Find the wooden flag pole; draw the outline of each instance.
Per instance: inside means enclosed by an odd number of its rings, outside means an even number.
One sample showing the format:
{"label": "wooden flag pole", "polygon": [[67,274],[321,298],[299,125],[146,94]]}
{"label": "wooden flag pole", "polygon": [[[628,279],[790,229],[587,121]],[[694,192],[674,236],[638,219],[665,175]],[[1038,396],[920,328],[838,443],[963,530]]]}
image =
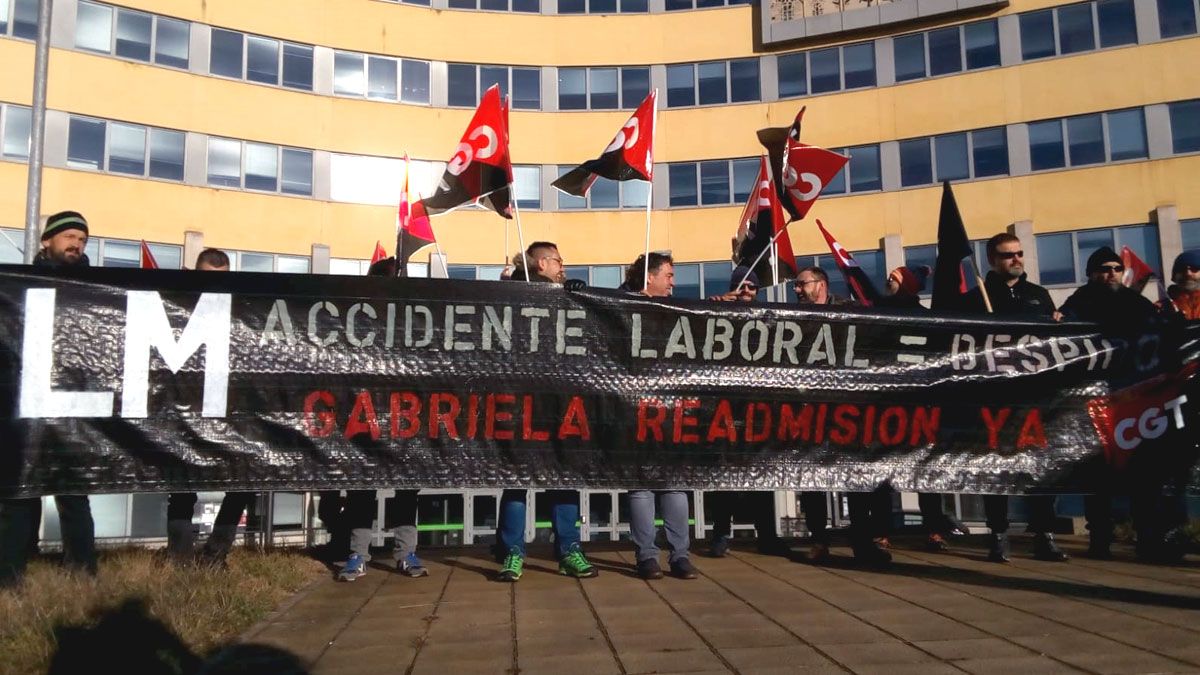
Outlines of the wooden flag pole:
{"label": "wooden flag pole", "polygon": [[995,313],[983,279],[978,268],[973,254],[969,258],[972,270],[977,281],[986,309],[988,313]]}
{"label": "wooden flag pole", "polygon": [[[648,286],[650,245],[651,225],[651,209],[653,198],[653,183],[651,179],[650,183],[645,215],[646,215],[646,228],[644,258],[643,283],[642,291],[645,292]],[[651,137],[650,148],[650,158],[654,159],[654,145],[658,131],[657,126],[658,92],[657,88],[654,89],[653,124],[654,136]]]}
{"label": "wooden flag pole", "polygon": [[[757,265],[761,261],[768,251],[773,251],[775,244],[778,237],[783,234],[793,221],[785,224],[785,227],[774,233],[767,245],[754,260],[749,267],[747,272],[737,286],[740,287],[744,284]],[[777,277],[777,264],[776,266],[775,276]]]}
{"label": "wooden flag pole", "polygon": [[[513,209],[521,252],[522,265],[525,272],[525,280],[531,283],[531,272],[529,268],[526,253],[520,216],[520,211],[517,201],[514,197],[511,201]],[[509,184],[510,196],[513,193],[512,184]]]}

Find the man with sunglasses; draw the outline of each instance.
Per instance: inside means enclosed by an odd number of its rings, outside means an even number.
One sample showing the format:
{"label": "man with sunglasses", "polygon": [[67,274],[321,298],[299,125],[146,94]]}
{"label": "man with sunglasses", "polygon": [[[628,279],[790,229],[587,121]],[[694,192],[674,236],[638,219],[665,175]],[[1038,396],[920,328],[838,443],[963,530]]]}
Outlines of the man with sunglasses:
{"label": "man with sunglasses", "polygon": [[1179,311],[1188,320],[1200,320],[1200,249],[1190,249],[1177,256],[1173,265],[1171,280],[1173,284],[1168,290],[1169,295]]}
{"label": "man with sunglasses", "polygon": [[[1004,232],[993,236],[987,241],[986,252],[990,269],[984,282],[994,315],[1030,318],[1061,318],[1048,291],[1044,288],[1027,280],[1024,268],[1024,255],[1019,238],[1010,233]],[[1028,514],[1027,532],[1034,533],[1034,557],[1041,560],[1061,562],[1069,558],[1054,543],[1052,531],[1056,517],[1055,508],[1056,498],[1052,495],[1033,495],[1025,497]],[[1008,534],[1009,495],[984,495],[984,502],[987,524],[991,532],[988,561],[1009,563],[1010,549]],[[981,290],[977,287],[964,296],[964,307],[970,311],[985,313],[987,309]]]}

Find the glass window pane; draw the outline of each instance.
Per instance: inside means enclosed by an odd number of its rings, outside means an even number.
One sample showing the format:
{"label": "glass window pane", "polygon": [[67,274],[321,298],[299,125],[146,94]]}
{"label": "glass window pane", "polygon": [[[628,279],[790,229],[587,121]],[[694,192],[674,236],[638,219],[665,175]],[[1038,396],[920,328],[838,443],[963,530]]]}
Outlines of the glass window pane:
{"label": "glass window pane", "polygon": [[540,110],[540,70],[535,68],[519,68],[513,67],[511,71],[512,85],[512,108],[519,109]]}
{"label": "glass window pane", "polygon": [[728,262],[714,262],[701,264],[703,279],[703,296],[719,295],[728,291],[732,274],[732,265]]}
{"label": "glass window pane", "polygon": [[112,18],[112,8],[87,2],[80,2],[77,9],[75,44],[77,48],[103,53],[109,53],[111,48]]}
{"label": "glass window pane", "polygon": [[1037,170],[1065,167],[1065,157],[1062,133],[1062,125],[1060,120],[1050,120],[1028,124],[1028,129],[1030,148],[1031,169]]}
{"label": "glass window pane", "polygon": [[[824,189],[821,194],[825,195],[844,194],[847,189],[847,177],[849,170],[847,164],[829,182]],[[845,156],[849,155],[848,149],[839,149],[834,151]]]}
{"label": "glass window pane", "polygon": [[[556,189],[552,191],[557,195],[558,204],[558,208],[566,210],[583,209],[587,207],[587,199],[584,197],[578,197]],[[558,166],[558,177],[562,176],[574,168],[567,166]]]}
{"label": "glass window pane", "polygon": [[974,169],[976,178],[1008,174],[1009,168],[1006,130],[1002,127],[972,132]]}
{"label": "glass window pane", "polygon": [[560,14],[582,14],[586,12],[586,0],[559,0],[557,12]]}
{"label": "glass window pane", "polygon": [[635,109],[645,98],[649,92],[649,68],[630,67],[621,69],[622,107],[628,109]]}
{"label": "glass window pane", "polygon": [[495,11],[508,11],[508,0],[480,0],[480,9]]}
{"label": "glass window pane", "polygon": [[1182,249],[1185,250],[1200,248],[1200,219],[1180,220],[1180,224],[1182,239]]}
{"label": "glass window pane", "polygon": [[964,25],[966,60],[966,69],[973,69],[1000,65],[1000,55],[997,22],[993,20]]}
{"label": "glass window pane", "polygon": [[811,93],[818,93],[836,91],[841,88],[840,77],[840,62],[839,49],[834,48],[810,52]]}
{"label": "glass window pane", "polygon": [[246,142],[245,147],[245,187],[249,189],[269,191],[277,190],[278,164],[278,146]]}
{"label": "glass window pane", "polygon": [[672,296],[678,298],[701,299],[700,274],[700,266],[696,264],[686,264],[676,263],[674,267],[675,277],[675,284]]}
{"label": "glass window pane", "polygon": [[1091,3],[1064,6],[1057,9],[1060,50],[1061,54],[1066,54],[1095,49],[1095,38],[1093,26]]}
{"label": "glass window pane", "polygon": [[715,62],[701,63],[697,65],[699,92],[699,101],[700,105],[711,104],[719,104],[727,102],[726,62]]}
{"label": "glass window pane", "polygon": [[600,13],[616,13],[617,9],[617,4],[616,0],[589,0],[589,13],[599,14]]}
{"label": "glass window pane", "polygon": [[405,59],[402,63],[401,71],[402,101],[406,103],[422,104],[427,105],[429,101],[429,63],[424,61],[417,61]]}
{"label": "glass window pane", "polygon": [[701,203],[706,205],[713,204],[726,204],[730,202],[729,172],[729,163],[723,160],[700,162]]}
{"label": "glass window pane", "polygon": [[283,86],[300,90],[311,91],[313,86],[313,48],[308,46],[285,43],[283,47],[283,67],[282,80]]}
{"label": "glass window pane", "polygon": [[620,12],[625,13],[643,13],[648,11],[648,0],[620,0]]}
{"label": "glass window pane", "polygon": [[312,151],[284,148],[282,152],[282,192],[286,194],[303,195],[308,196],[312,195],[312,182],[313,168]]}
{"label": "glass window pane", "polygon": [[30,148],[31,120],[31,109],[6,104],[4,108],[4,133],[2,151],[4,157],[23,159],[28,159]]}
{"label": "glass window pane", "polygon": [[669,206],[694,206],[698,203],[697,186],[697,165],[693,163],[673,163],[668,165],[669,187]]}
{"label": "glass window pane", "polygon": [[189,65],[190,35],[190,26],[189,22],[161,17],[156,17],[155,42],[155,62],[161,65],[187,69]]}
{"label": "glass window pane", "polygon": [[[936,255],[937,249],[936,245],[923,245],[919,246],[904,247],[904,257],[905,265],[914,267],[926,265],[933,269],[936,265]],[[927,291],[932,290],[927,286]]]}
{"label": "glass window pane", "polygon": [[1028,60],[1055,55],[1055,44],[1052,9],[1034,12],[1019,14],[1019,21],[1023,59]]}
{"label": "glass window pane", "polygon": [[146,14],[125,10],[118,10],[117,21],[116,54],[120,56],[146,62],[150,62],[151,46],[152,17]]}
{"label": "glass window pane", "polygon": [[850,191],[855,192],[875,190],[881,189],[881,182],[879,149],[878,145],[871,145],[849,148],[850,160],[849,164],[850,170]]}
{"label": "glass window pane", "polygon": [[590,72],[590,106],[592,110],[609,109],[617,109],[619,105],[618,80],[618,68],[591,68]]}
{"label": "glass window pane", "polygon": [[635,208],[644,208],[649,200],[651,191],[651,183],[640,180],[629,180],[621,183],[621,203],[622,207]]}
{"label": "glass window pane", "polygon": [[[159,244],[148,244],[155,261],[161,269],[181,269],[182,265],[182,248],[178,246]],[[139,265],[140,263],[140,249],[139,251]]]}
{"label": "glass window pane", "polygon": [[38,9],[37,0],[16,0],[13,15],[12,36],[32,40],[37,38],[37,19]]}
{"label": "glass window pane", "polygon": [[243,35],[240,33],[213,28],[211,32],[210,52],[210,73],[227,77],[242,78],[243,74]]}
{"label": "glass window pane", "polygon": [[335,52],[334,90],[336,94],[361,96],[365,94],[364,55],[345,52]]}
{"label": "glass window pane", "polygon": [[[5,0],[0,0],[0,35],[7,35],[9,20],[9,3]],[[0,237],[0,250],[6,251],[12,247]],[[0,254],[0,261],[8,262],[3,254]],[[18,253],[18,259],[20,258]]]}
{"label": "glass window pane", "polygon": [[1082,267],[1093,253],[1101,247],[1113,248],[1114,244],[1113,230],[1107,229],[1087,230],[1075,232],[1077,256],[1080,266],[1076,281],[1082,283],[1086,281],[1086,272]]}
{"label": "glass window pane", "polygon": [[1075,166],[1105,162],[1105,157],[1102,125],[1100,115],[1096,114],[1070,118],[1066,119],[1070,165]]}
{"label": "glass window pane", "polygon": [[780,98],[799,96],[807,94],[807,68],[806,53],[799,53],[780,55],[777,60],[778,89]]}
{"label": "glass window pane", "polygon": [[465,64],[448,64],[448,104],[454,106],[474,107],[477,102],[476,66]]}
{"label": "glass window pane", "polygon": [[619,183],[606,178],[600,177],[593,184],[588,194],[591,208],[600,209],[615,209],[620,206]]}
{"label": "glass window pane", "polygon": [[250,272],[274,272],[273,256],[269,255],[243,252],[238,255],[239,262],[237,271]]}
{"label": "glass window pane", "polygon": [[1075,282],[1074,260],[1070,233],[1060,233],[1057,234],[1036,235],[1039,271],[1039,284],[1046,285],[1070,284]]}
{"label": "glass window pane", "polygon": [[1200,151],[1200,99],[1178,103],[1174,103],[1169,106],[1169,111],[1174,153],[1180,153]]}
{"label": "glass window pane", "polygon": [[310,268],[310,262],[309,258],[305,257],[279,255],[275,257],[275,272],[282,273],[307,274]]}
{"label": "glass window pane", "polygon": [[1158,0],[1160,34],[1162,38],[1167,38],[1193,34],[1197,32],[1196,10],[1192,0]]}
{"label": "glass window pane", "polygon": [[733,180],[733,202],[738,203],[745,203],[754,189],[754,185],[760,166],[760,161],[759,158],[732,160]]}
{"label": "glass window pane", "polygon": [[893,45],[895,68],[895,78],[897,82],[922,78],[926,76],[925,59],[925,39],[924,34],[916,34],[894,38]]}
{"label": "glass window pane", "polygon": [[508,68],[504,66],[479,66],[479,81],[478,85],[480,99],[487,90],[487,89],[494,85],[499,85],[501,99],[508,93]]}
{"label": "glass window pane", "polygon": [[146,127],[114,123],[109,125],[110,141],[108,170],[114,172],[142,176],[145,172],[146,138]]}
{"label": "glass window pane", "polygon": [[854,45],[843,47],[843,56],[845,75],[845,85],[846,89],[875,86],[876,82],[874,46],[872,42]]}
{"label": "glass window pane", "polygon": [[607,288],[614,289],[620,286],[623,280],[623,269],[619,266],[595,266],[591,268],[592,276],[592,285],[599,288]]}
{"label": "glass window pane", "polygon": [[279,83],[279,41],[252,36],[247,36],[247,80],[275,85]]}
{"label": "glass window pane", "polygon": [[928,184],[932,182],[932,169],[929,138],[924,138],[899,142],[901,173],[901,183],[902,187]]}
{"label": "glass window pane", "polygon": [[140,243],[106,240],[104,248],[104,253],[101,265],[107,267],[136,268],[140,266]]}
{"label": "glass window pane", "polygon": [[731,102],[743,102],[756,101],[760,100],[759,59],[752,59],[734,60],[729,62],[730,72]]}
{"label": "glass window pane", "polygon": [[449,0],[448,7],[452,9],[463,9],[472,10],[477,9],[477,0]]}
{"label": "glass window pane", "polygon": [[1161,263],[1160,245],[1157,226],[1153,225],[1140,225],[1116,228],[1117,241],[1114,249],[1119,252],[1122,247],[1127,246],[1152,269],[1156,271],[1170,272],[1170,270],[1163,270]]}
{"label": "glass window pane", "polygon": [[1137,42],[1135,13],[1133,0],[1099,0],[1096,4],[1101,47],[1109,47],[1127,44],[1133,44]]}
{"label": "glass window pane", "polygon": [[539,13],[540,11],[540,4],[539,0],[512,0],[512,11],[516,12]]}
{"label": "glass window pane", "polygon": [[372,56],[368,60],[368,99],[396,101],[398,97],[397,90],[397,75],[398,67],[397,60]]}
{"label": "glass window pane", "polygon": [[540,209],[541,205],[540,191],[541,187],[541,168],[537,166],[514,166],[514,183],[513,192],[519,208]]}
{"label": "glass window pane", "polygon": [[582,110],[587,108],[586,83],[587,71],[583,68],[558,68],[558,82],[559,110]]}
{"label": "glass window pane", "polygon": [[929,66],[931,75],[938,75],[962,71],[962,52],[960,40],[959,28],[956,26],[948,28],[930,31],[928,35],[929,45]]}
{"label": "glass window pane", "polygon": [[666,0],[666,5],[665,9],[668,11],[685,10],[689,10],[693,8],[693,0]]}
{"label": "glass window pane", "polygon": [[93,120],[71,116],[69,125],[68,156],[67,166],[75,168],[98,169],[103,168],[105,141],[105,122],[100,120]]}
{"label": "glass window pane", "polygon": [[693,64],[684,64],[680,65],[667,65],[668,107],[695,106],[695,68]]}
{"label": "glass window pane", "polygon": [[1135,109],[1115,112],[1107,114],[1110,151],[1110,160],[1114,161],[1138,158],[1143,158],[1147,156],[1147,143],[1143,109]]}
{"label": "glass window pane", "polygon": [[241,142],[226,139],[210,138],[208,143],[207,180],[209,185],[228,187],[241,187]]}
{"label": "glass window pane", "polygon": [[969,178],[969,168],[967,154],[967,136],[964,132],[935,137],[934,148],[936,157],[937,181],[954,180]]}
{"label": "glass window pane", "polygon": [[183,180],[184,176],[185,146],[185,134],[181,132],[156,129],[151,129],[150,134],[150,149],[149,174],[154,177],[172,180]]}

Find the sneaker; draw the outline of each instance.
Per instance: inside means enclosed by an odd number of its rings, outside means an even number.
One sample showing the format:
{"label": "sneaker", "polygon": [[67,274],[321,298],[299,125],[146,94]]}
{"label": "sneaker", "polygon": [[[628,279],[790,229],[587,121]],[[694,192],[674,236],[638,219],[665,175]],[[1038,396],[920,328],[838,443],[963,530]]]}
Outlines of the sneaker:
{"label": "sneaker", "polygon": [[1034,544],[1034,558],[1039,560],[1055,562],[1065,562],[1070,558],[1067,554],[1057,547],[1052,534],[1046,533],[1035,535]]}
{"label": "sneaker", "polygon": [[502,567],[497,576],[497,580],[505,582],[517,582],[521,577],[523,572],[524,556],[518,549],[512,548],[504,560]]}
{"label": "sneaker", "polygon": [[892,548],[889,537],[883,536],[882,537],[878,537],[873,540],[875,545],[881,549],[888,550]]}
{"label": "sneaker", "polygon": [[418,557],[415,552],[411,552],[397,563],[397,571],[402,574],[409,577],[416,578],[428,576],[429,572]]}
{"label": "sneaker", "polygon": [[992,534],[989,538],[989,551],[986,559],[991,562],[1006,563],[1010,563],[1010,547],[1008,535],[1005,533],[1000,534]]}
{"label": "sneaker", "polygon": [[660,579],[664,576],[657,560],[653,559],[640,560],[637,564],[637,573],[640,578],[647,580]]}
{"label": "sneaker", "polygon": [[676,560],[670,563],[670,573],[673,577],[686,580],[697,579],[700,575],[687,557]]}
{"label": "sneaker", "polygon": [[1090,558],[1101,560],[1109,560],[1113,559],[1113,555],[1111,551],[1111,540],[1099,537],[1090,538],[1086,555]]}
{"label": "sneaker", "polygon": [[828,544],[818,542],[811,545],[807,557],[808,562],[815,564],[822,564],[826,562],[830,559],[830,548]]}
{"label": "sneaker", "polygon": [[708,557],[721,558],[726,556],[730,548],[730,538],[726,536],[713,537],[708,550]]}
{"label": "sneaker", "polygon": [[940,553],[949,551],[949,547],[943,536],[938,533],[930,533],[926,539],[925,548],[927,551]]}
{"label": "sneaker", "polygon": [[366,567],[366,559],[361,555],[356,553],[350,555],[337,577],[338,581],[344,581],[348,582],[353,581],[365,575]]}
{"label": "sneaker", "polygon": [[590,578],[598,576],[598,572],[595,568],[587,559],[581,549],[577,546],[573,546],[571,550],[559,560],[559,575],[570,576],[577,578]]}

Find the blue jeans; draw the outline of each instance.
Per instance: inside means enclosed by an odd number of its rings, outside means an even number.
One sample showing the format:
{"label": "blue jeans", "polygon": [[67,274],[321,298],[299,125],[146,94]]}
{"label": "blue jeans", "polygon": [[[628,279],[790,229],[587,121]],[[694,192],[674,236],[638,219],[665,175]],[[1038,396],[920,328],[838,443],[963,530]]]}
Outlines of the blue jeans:
{"label": "blue jeans", "polygon": [[[551,500],[551,516],[552,530],[554,534],[556,555],[561,558],[580,544],[580,532],[578,524],[580,510],[578,492],[570,490],[554,490],[543,493],[543,498]],[[501,498],[497,531],[497,537],[506,551],[518,550],[523,557],[526,552],[525,532],[526,516],[526,490],[505,490]]]}
{"label": "blue jeans", "polygon": [[[659,550],[655,542],[656,529],[655,524],[655,499],[656,493],[648,490],[629,491],[630,519],[631,537],[635,546],[635,555],[638,562],[649,559],[657,559]],[[660,501],[661,513],[670,549],[669,562],[673,563],[687,558],[690,542],[688,516],[689,510],[686,493],[682,491],[662,491],[657,493]]]}

